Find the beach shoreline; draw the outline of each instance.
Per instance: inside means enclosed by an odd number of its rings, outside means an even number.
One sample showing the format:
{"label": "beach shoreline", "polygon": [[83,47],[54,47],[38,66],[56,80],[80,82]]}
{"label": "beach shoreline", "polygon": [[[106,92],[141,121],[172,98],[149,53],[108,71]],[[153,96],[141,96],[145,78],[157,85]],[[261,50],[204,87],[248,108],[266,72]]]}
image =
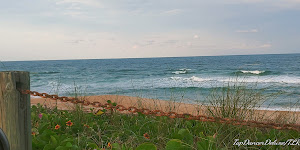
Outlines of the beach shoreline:
{"label": "beach shoreline", "polygon": [[[138,108],[146,108],[152,110],[161,110],[165,112],[174,112],[182,114],[187,113],[194,115],[212,115],[208,111],[208,107],[212,107],[207,105],[199,104],[192,104],[173,101],[168,101],[164,100],[143,98],[137,97],[118,95],[95,95],[97,96],[92,96],[78,97],[82,100],[87,100],[90,102],[99,102],[104,105],[109,99],[113,103],[117,103],[118,105],[122,105],[127,108],[132,106]],[[262,108],[260,109],[255,109],[252,113],[254,114],[248,114],[249,120],[265,121],[269,122],[286,123],[293,123],[300,124],[300,111],[265,110]],[[68,102],[64,102],[43,98],[31,97],[31,105],[36,105],[39,103],[44,106],[48,108],[53,108],[57,106],[58,109],[65,110],[74,110],[75,106],[74,104]],[[85,111],[91,111],[92,106],[84,106],[83,109]],[[210,108],[214,110],[216,108]]]}

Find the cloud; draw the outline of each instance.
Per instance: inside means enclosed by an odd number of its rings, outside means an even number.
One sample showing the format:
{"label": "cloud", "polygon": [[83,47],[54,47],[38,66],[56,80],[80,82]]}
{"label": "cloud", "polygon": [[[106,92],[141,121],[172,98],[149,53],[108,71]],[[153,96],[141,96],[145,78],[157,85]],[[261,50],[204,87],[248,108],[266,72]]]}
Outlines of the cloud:
{"label": "cloud", "polygon": [[198,35],[193,35],[195,36],[192,38],[197,39],[200,37]]}
{"label": "cloud", "polygon": [[234,32],[243,33],[255,33],[259,31],[256,29],[251,29],[249,30],[237,30]]}
{"label": "cloud", "polygon": [[173,10],[169,10],[162,12],[162,14],[171,15],[175,15],[180,13],[183,11],[180,9],[171,9]]}
{"label": "cloud", "polygon": [[69,16],[73,18],[86,19],[84,20],[90,19],[94,19],[94,16],[96,16],[92,13],[95,9],[104,7],[96,0],[56,0],[55,5],[56,3],[56,7],[55,7],[57,11],[56,12],[60,15]]}
{"label": "cloud", "polygon": [[97,7],[103,6],[98,2],[100,1],[92,0],[60,0],[56,2],[57,5],[68,4],[80,4],[88,6]]}
{"label": "cloud", "polygon": [[133,45],[132,48],[134,49],[136,49],[140,46],[136,45]]}
{"label": "cloud", "polygon": [[269,44],[264,44],[259,47],[261,48],[269,48],[273,45]]}
{"label": "cloud", "polygon": [[67,11],[62,14],[65,15],[73,17],[78,17],[83,15],[83,12],[75,11]]}
{"label": "cloud", "polygon": [[228,1],[223,1],[224,3],[235,4],[239,4],[254,5],[260,7],[261,5],[264,9],[268,8],[268,9],[272,8],[273,11],[278,11],[284,9],[299,9],[300,1],[300,0],[226,0]]}
{"label": "cloud", "polygon": [[[264,42],[245,40],[238,38],[233,38],[229,36],[220,34],[215,34],[205,31],[193,30],[187,31],[185,30],[173,32],[167,32],[153,33],[142,35],[126,34],[111,32],[77,31],[76,29],[68,28],[61,30],[60,29],[56,30],[52,28],[48,29],[42,28],[37,28],[34,26],[26,27],[23,25],[16,25],[9,30],[5,28],[0,29],[0,32],[7,36],[0,38],[0,52],[4,60],[25,60],[48,59],[62,59],[105,58],[118,58],[141,57],[183,56],[215,55],[232,54],[248,54],[251,49],[251,53],[263,53],[268,51],[271,44]],[[199,40],[191,40],[194,34],[201,32],[198,36]],[[20,53],[20,55],[14,55],[14,53]],[[25,51],[18,52],[22,49]]]}
{"label": "cloud", "polygon": [[83,9],[79,6],[78,5],[78,4],[71,4],[71,6],[66,9],[73,10],[80,10]]}

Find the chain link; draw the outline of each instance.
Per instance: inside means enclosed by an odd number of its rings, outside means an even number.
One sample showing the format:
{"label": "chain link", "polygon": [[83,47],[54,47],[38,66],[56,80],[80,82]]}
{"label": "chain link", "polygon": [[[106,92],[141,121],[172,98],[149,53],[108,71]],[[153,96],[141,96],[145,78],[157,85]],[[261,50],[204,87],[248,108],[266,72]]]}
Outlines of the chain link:
{"label": "chain link", "polygon": [[96,107],[104,109],[108,109],[112,110],[112,109],[120,111],[120,112],[127,111],[131,113],[136,113],[138,112],[146,115],[165,116],[169,117],[170,118],[182,118],[188,120],[196,120],[204,122],[215,122],[234,125],[245,126],[261,128],[271,128],[279,130],[295,130],[300,132],[300,124],[281,124],[277,123],[263,122],[248,120],[240,120],[229,118],[212,117],[203,115],[199,115],[195,116],[187,113],[179,114],[175,112],[165,112],[161,110],[150,110],[145,108],[139,109],[135,107],[132,106],[127,108],[125,106],[121,105],[113,106],[112,104],[108,103],[103,104],[103,105],[99,102],[90,102],[86,100],[80,100],[76,98],[72,97],[60,97],[57,95],[52,95],[45,93],[41,93],[34,91],[26,90],[21,91],[22,94],[29,94],[33,96],[38,96],[44,98],[48,98],[54,100],[59,100],[63,102],[70,102],[74,104],[81,104],[87,106],[91,105],[92,107]]}

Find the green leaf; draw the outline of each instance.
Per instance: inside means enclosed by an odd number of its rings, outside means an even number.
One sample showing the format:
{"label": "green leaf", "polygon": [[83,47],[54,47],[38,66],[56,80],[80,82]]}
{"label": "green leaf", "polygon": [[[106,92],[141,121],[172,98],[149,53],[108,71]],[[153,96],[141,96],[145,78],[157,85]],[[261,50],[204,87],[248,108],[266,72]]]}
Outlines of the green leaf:
{"label": "green leaf", "polygon": [[72,150],[77,150],[78,149],[79,150],[79,147],[77,145],[73,145]]}
{"label": "green leaf", "polygon": [[193,125],[191,121],[186,121],[185,123],[187,127],[188,128],[192,128]]}
{"label": "green leaf", "polygon": [[157,150],[156,146],[154,144],[147,142],[145,143],[144,143],[140,145],[135,149],[137,150]]}
{"label": "green leaf", "polygon": [[97,149],[99,147],[94,143],[88,142],[87,146],[88,148]]}
{"label": "green leaf", "polygon": [[54,150],[70,150],[70,148],[61,146],[59,146]]}
{"label": "green leaf", "polygon": [[52,144],[53,142],[53,145],[57,146],[58,143],[55,137],[51,135],[50,137],[51,139]]}
{"label": "green leaf", "polygon": [[112,150],[121,150],[121,146],[117,143],[113,143],[112,146]]}
{"label": "green leaf", "polygon": [[55,149],[55,145],[54,147],[52,144],[48,144],[44,146],[43,150],[51,150]]}
{"label": "green leaf", "polygon": [[36,145],[38,147],[42,148],[47,144],[49,143],[48,138],[46,142],[44,139],[43,141],[41,137],[36,137],[38,138],[34,138],[33,141]]}
{"label": "green leaf", "polygon": [[183,138],[184,137],[180,134],[176,133],[175,132],[172,136],[173,139],[177,139],[182,140]]}
{"label": "green leaf", "polygon": [[107,100],[107,103],[110,104],[111,104],[111,100]]}
{"label": "green leaf", "polygon": [[215,140],[217,139],[213,138],[213,136],[208,136],[204,138],[202,137],[201,141],[197,142],[197,148],[200,150],[215,149],[216,149],[215,142]]}
{"label": "green leaf", "polygon": [[49,123],[42,123],[44,124],[40,124],[42,125],[38,127],[39,132],[40,134],[45,132],[47,129],[48,131],[47,127],[51,124]]}
{"label": "green leaf", "polygon": [[203,143],[199,142],[197,142],[197,150],[205,150],[205,145],[204,147]]}
{"label": "green leaf", "polygon": [[181,129],[178,131],[178,135],[179,134],[185,137],[188,136],[192,135],[188,132],[190,131],[186,129]]}
{"label": "green leaf", "polygon": [[42,119],[44,120],[48,120],[48,115],[44,113],[42,113]]}
{"label": "green leaf", "polygon": [[35,113],[33,112],[31,112],[31,119],[34,120],[37,118]]}
{"label": "green leaf", "polygon": [[61,143],[60,145],[65,145],[69,142],[73,143],[71,142],[75,141],[71,138],[64,138]]}
{"label": "green leaf", "polygon": [[188,147],[184,145],[183,145],[182,141],[178,139],[173,139],[169,141],[166,146],[165,150],[189,150],[192,149]]}
{"label": "green leaf", "polygon": [[37,107],[34,105],[31,107],[32,111],[36,111]]}
{"label": "green leaf", "polygon": [[68,141],[65,147],[71,148],[72,146],[73,145],[69,142]]}
{"label": "green leaf", "polygon": [[182,136],[183,137],[182,140],[183,141],[187,143],[192,144],[193,142],[193,135],[188,131],[190,130],[184,129],[180,129],[178,132],[178,134]]}
{"label": "green leaf", "polygon": [[113,106],[117,106],[117,103],[113,102],[115,103],[112,103]]}

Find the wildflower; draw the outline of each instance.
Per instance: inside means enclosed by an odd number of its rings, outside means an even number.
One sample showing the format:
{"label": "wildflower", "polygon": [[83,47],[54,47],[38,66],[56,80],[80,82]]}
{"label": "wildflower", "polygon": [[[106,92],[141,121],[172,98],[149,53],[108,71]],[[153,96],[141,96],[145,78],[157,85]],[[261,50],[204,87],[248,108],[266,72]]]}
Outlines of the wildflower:
{"label": "wildflower", "polygon": [[148,133],[146,133],[143,135],[146,139],[150,139],[150,135],[149,137]]}
{"label": "wildflower", "polygon": [[72,120],[70,120],[66,122],[67,127],[68,126],[72,126],[74,124],[70,121]]}
{"label": "wildflower", "polygon": [[42,113],[41,113],[37,116],[41,119],[43,115]]}
{"label": "wildflower", "polygon": [[89,127],[89,125],[85,124],[84,123],[84,127],[90,128]]}
{"label": "wildflower", "polygon": [[35,136],[37,134],[34,132],[32,132],[32,135]]}
{"label": "wildflower", "polygon": [[107,146],[108,148],[112,148],[110,141]]}
{"label": "wildflower", "polygon": [[55,127],[55,128],[57,131],[60,127],[61,126],[57,124]]}
{"label": "wildflower", "polygon": [[99,109],[95,114],[96,115],[100,115],[104,113],[104,112]]}

